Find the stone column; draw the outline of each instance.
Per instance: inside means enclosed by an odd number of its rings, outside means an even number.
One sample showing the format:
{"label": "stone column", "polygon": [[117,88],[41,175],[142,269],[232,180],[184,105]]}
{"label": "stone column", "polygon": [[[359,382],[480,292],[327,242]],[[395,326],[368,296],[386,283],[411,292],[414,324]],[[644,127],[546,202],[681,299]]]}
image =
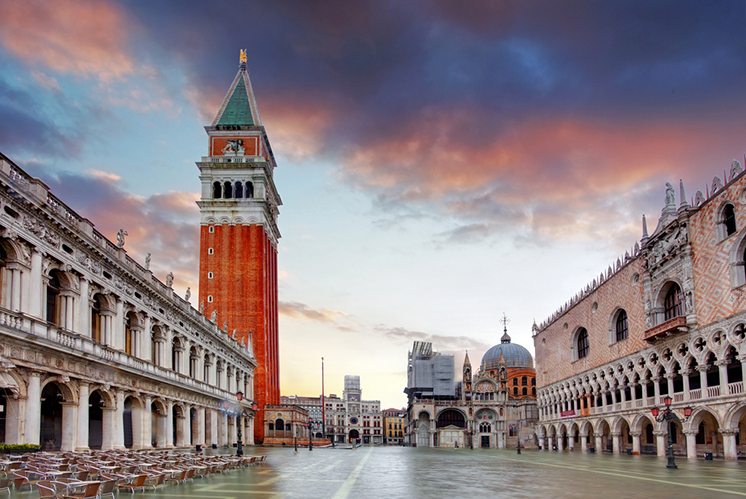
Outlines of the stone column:
{"label": "stone column", "polygon": [[80,277],[80,295],[78,307],[78,311],[76,325],[76,332],[80,333],[82,336],[89,337],[91,335],[90,331],[91,309],[89,297],[89,281],[84,277]]}
{"label": "stone column", "polygon": [[74,451],[75,449],[77,438],[77,422],[78,403],[65,401],[62,404],[62,434],[60,451]]}
{"label": "stone column", "polygon": [[673,398],[674,392],[674,385],[673,381],[674,377],[674,374],[667,374],[666,377],[667,380],[668,394],[669,397]]}
{"label": "stone column", "polygon": [[581,453],[586,453],[587,451],[587,439],[588,435],[586,434],[580,433],[580,435]]}
{"label": "stone column", "polygon": [[667,441],[666,439],[667,435],[665,431],[655,431],[654,434],[656,438],[656,450],[658,456],[666,456],[667,446]]}
{"label": "stone column", "polygon": [[141,425],[141,431],[140,448],[151,448],[153,436],[152,433],[153,422],[152,409],[152,397],[146,395],[145,400],[145,405],[142,410]]}
{"label": "stone column", "polygon": [[112,330],[111,347],[120,350],[124,350],[124,303],[121,299],[117,297],[116,302],[116,315],[114,319],[114,325]]}
{"label": "stone column", "polygon": [[686,370],[682,370],[681,372],[683,384],[683,401],[690,401],[690,390],[689,377],[690,371]]}
{"label": "stone column", "polygon": [[165,447],[171,448],[174,447],[173,428],[174,428],[173,413],[173,408],[174,404],[172,401],[168,401],[166,405],[166,413],[165,417],[166,421],[165,444]]}
{"label": "stone column", "polygon": [[219,427],[219,442],[218,442],[220,446],[227,446],[230,444],[228,432],[228,418],[227,414],[220,414]]}
{"label": "stone column", "polygon": [[41,403],[40,373],[36,372],[31,372],[28,379],[27,394],[25,412],[24,442],[28,444],[40,444]]}
{"label": "stone column", "polygon": [[746,356],[739,356],[739,359],[741,363],[742,369],[742,384],[746,382]]}
{"label": "stone column", "polygon": [[171,432],[173,431],[171,426],[169,426],[170,417],[168,415],[168,408],[167,410],[167,414],[157,414],[157,427],[158,425],[157,441],[156,445],[159,448],[173,447]]}
{"label": "stone column", "polygon": [[558,433],[557,436],[557,450],[560,452],[564,451],[563,450],[563,439],[562,435]]}
{"label": "stone column", "polygon": [[25,402],[16,396],[7,396],[6,401],[5,415],[6,419],[5,436],[5,443],[12,444],[22,444],[22,436],[24,419],[22,416],[22,410],[25,406]]}
{"label": "stone column", "polygon": [[22,289],[21,278],[22,272],[18,264],[9,264],[7,269],[10,280],[10,301],[8,304],[10,309],[15,312],[21,311],[21,303]]}
{"label": "stone column", "polygon": [[[231,416],[229,428],[229,445],[232,445],[237,442],[237,432],[236,434],[237,425],[236,427],[237,420],[236,416]],[[431,440],[430,446],[432,446],[432,435]]]}
{"label": "stone column", "polygon": [[245,440],[245,444],[252,446],[254,445],[254,425],[255,421],[253,416],[249,417],[246,417],[247,424],[247,428]]}
{"label": "stone column", "polygon": [[603,439],[602,435],[600,435],[596,434],[594,439],[595,441],[595,452],[600,454],[603,450]]}
{"label": "stone column", "polygon": [[737,458],[736,431],[722,429],[718,431],[722,434],[723,444],[723,448],[724,458],[730,460],[736,460]]}
{"label": "stone column", "polygon": [[613,454],[617,454],[621,453],[621,434],[619,433],[611,433],[612,445],[613,450]]}
{"label": "stone column", "polygon": [[185,414],[182,420],[182,437],[183,439],[180,446],[185,447],[191,446],[192,440],[192,431],[191,410],[188,406],[185,410]]}
{"label": "stone column", "polygon": [[124,405],[125,394],[122,390],[116,389],[116,406],[114,411],[112,431],[113,431],[112,440],[113,449],[124,449],[124,431],[123,427]]}
{"label": "stone column", "polygon": [[152,330],[152,321],[150,316],[146,316],[144,322],[144,330],[141,334],[141,348],[138,356],[143,360],[150,362],[152,357],[152,343],[151,338]]}
{"label": "stone column", "polygon": [[32,316],[43,320],[42,297],[42,291],[43,287],[42,276],[42,262],[43,254],[35,250],[32,250],[31,259],[30,281],[28,313]]}
{"label": "stone column", "polygon": [[635,456],[640,454],[640,439],[641,433],[639,432],[630,432],[630,434],[632,438],[632,452]]}
{"label": "stone column", "polygon": [[728,391],[727,362],[728,361],[722,360],[717,362],[719,372],[720,390],[720,397],[729,395]]}
{"label": "stone column", "polygon": [[687,458],[692,459],[697,459],[696,442],[696,437],[697,431],[689,430],[684,432],[686,440]]}
{"label": "stone column", "polygon": [[102,411],[102,441],[101,450],[110,450],[114,448],[114,441],[116,430],[115,425],[116,413],[116,409],[112,407],[104,407]]}
{"label": "stone column", "polygon": [[89,383],[81,381],[79,383],[79,398],[77,416],[77,440],[75,448],[76,451],[81,451],[88,450],[89,432]]}
{"label": "stone column", "polygon": [[219,445],[218,430],[218,419],[220,415],[218,411],[214,409],[210,409],[210,440],[209,445]]}
{"label": "stone column", "polygon": [[647,383],[641,383],[642,390],[642,394],[643,406],[647,406],[648,391],[647,389],[648,385]]}
{"label": "stone column", "polygon": [[575,451],[574,450],[574,435],[568,434],[567,439],[568,437],[568,450],[571,452]]}
{"label": "stone column", "polygon": [[196,412],[197,418],[197,433],[195,436],[194,443],[199,445],[205,446],[205,440],[206,412],[204,407],[198,407]]}
{"label": "stone column", "polygon": [[659,405],[660,403],[660,379],[661,378],[657,377],[652,378],[652,379],[654,387],[654,405]]}
{"label": "stone column", "polygon": [[701,394],[701,398],[704,399],[708,397],[707,390],[707,374],[706,376],[707,369],[707,365],[701,365],[697,366],[700,376]]}

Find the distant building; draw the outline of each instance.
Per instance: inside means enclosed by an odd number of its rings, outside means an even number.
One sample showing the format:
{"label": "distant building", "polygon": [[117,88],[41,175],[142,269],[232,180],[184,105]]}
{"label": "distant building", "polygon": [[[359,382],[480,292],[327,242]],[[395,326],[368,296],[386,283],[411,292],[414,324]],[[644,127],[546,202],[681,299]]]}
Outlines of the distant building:
{"label": "distant building", "polygon": [[344,379],[344,390],[342,400],[335,393],[325,399],[326,411],[326,430],[328,438],[333,439],[335,443],[354,442],[378,445],[383,444],[382,418],[380,408],[380,401],[374,400],[362,400],[359,376],[346,375]]}
{"label": "distant building", "polygon": [[471,447],[497,448],[516,447],[536,447],[537,443],[533,427],[538,418],[536,402],[535,373],[532,356],[524,347],[512,343],[506,329],[500,343],[487,351],[482,359],[479,371],[473,376],[470,360],[467,353],[462,370],[462,381],[457,384],[453,381],[453,356],[433,352],[431,343],[415,342],[409,355],[408,370],[408,385],[404,390],[408,397],[407,415],[404,439],[406,445],[432,447]]}
{"label": "distant building", "polygon": [[404,441],[404,431],[406,423],[406,409],[399,409],[391,408],[382,411],[384,436],[384,445],[402,445]]}
{"label": "distant building", "polygon": [[321,439],[323,435],[322,421],[323,423],[321,397],[307,397],[294,395],[292,396],[281,396],[281,404],[286,405],[297,405],[299,406],[308,412],[308,420],[315,438]]}
{"label": "distant building", "polygon": [[308,428],[309,414],[305,409],[297,405],[275,404],[277,405],[267,405],[264,415],[264,440],[263,444],[269,446],[289,446],[294,445],[308,446],[310,437]]}

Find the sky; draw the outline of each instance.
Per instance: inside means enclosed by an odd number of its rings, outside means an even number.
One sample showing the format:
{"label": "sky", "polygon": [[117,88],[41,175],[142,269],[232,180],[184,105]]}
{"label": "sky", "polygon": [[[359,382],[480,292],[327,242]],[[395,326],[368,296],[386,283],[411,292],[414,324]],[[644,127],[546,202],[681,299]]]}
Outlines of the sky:
{"label": "sky", "polygon": [[0,151],[49,185],[53,192],[113,240],[120,226],[128,231],[126,250],[136,260],[153,253],[151,268],[162,280],[171,270],[176,290],[198,289],[198,171],[194,163],[208,152],[205,132],[238,68],[239,49],[245,48],[256,100],[278,163],[274,179],[283,201],[280,212],[279,270],[281,393],[317,396],[321,391],[320,357],[325,357],[326,393],[341,394],[344,374],[360,374],[364,399],[378,399],[384,407],[404,407],[407,355],[413,341],[431,341],[435,351],[455,354],[458,367],[467,350],[474,365],[501,336],[503,313],[512,339],[532,351],[531,325],[544,319],[640,240],[642,213],[655,224],[665,201],[665,183],[683,180],[689,201],[746,152],[746,3],[742,1],[385,1],[182,1],[0,0]]}

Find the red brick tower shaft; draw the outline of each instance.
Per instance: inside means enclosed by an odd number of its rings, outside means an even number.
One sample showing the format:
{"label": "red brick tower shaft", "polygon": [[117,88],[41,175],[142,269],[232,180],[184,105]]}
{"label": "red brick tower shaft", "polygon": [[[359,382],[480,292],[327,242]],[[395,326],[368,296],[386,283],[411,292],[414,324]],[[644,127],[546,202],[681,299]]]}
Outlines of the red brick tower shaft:
{"label": "red brick tower shaft", "polygon": [[[278,404],[280,400],[279,377],[277,262],[277,243],[280,237],[276,222],[281,201],[271,176],[276,165],[267,136],[258,113],[245,61],[242,54],[241,65],[214,121],[205,128],[208,134],[208,155],[197,164],[203,191],[199,204],[201,215],[200,246],[200,280],[199,299],[207,318],[216,314],[216,324],[246,345],[251,341],[257,364],[253,382],[254,393],[245,395],[253,399],[258,407],[255,422],[254,438],[257,443],[263,442],[263,418],[265,404]],[[243,386],[234,382],[233,387]]]}

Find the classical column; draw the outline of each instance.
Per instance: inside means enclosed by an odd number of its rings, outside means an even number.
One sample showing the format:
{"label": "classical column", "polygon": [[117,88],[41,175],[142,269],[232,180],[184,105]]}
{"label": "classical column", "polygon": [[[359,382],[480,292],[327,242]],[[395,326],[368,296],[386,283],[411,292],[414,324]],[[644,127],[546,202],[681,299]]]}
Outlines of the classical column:
{"label": "classical column", "polygon": [[223,413],[224,414],[220,414],[219,425],[219,442],[218,442],[220,446],[226,446],[230,445],[228,430],[228,415]]}
{"label": "classical column", "polygon": [[603,450],[603,439],[602,435],[600,435],[596,434],[594,439],[595,441],[595,452],[600,454]]}
{"label": "classical column", "polygon": [[170,418],[168,415],[168,408],[167,413],[163,414],[156,413],[157,427],[158,427],[157,434],[157,440],[156,444],[158,448],[173,447],[173,443],[168,444],[172,439],[171,433],[173,432],[172,428],[169,424]]}
{"label": "classical column", "polygon": [[102,441],[101,450],[110,450],[114,448],[114,439],[116,431],[115,425],[116,413],[116,409],[113,407],[102,407]]}
{"label": "classical column", "polygon": [[124,449],[124,430],[123,426],[124,408],[124,403],[125,395],[123,391],[117,388],[116,393],[116,406],[114,412],[114,418],[112,430],[113,431],[112,440],[113,448],[118,449]]}
{"label": "classical column", "polygon": [[230,416],[229,433],[229,445],[232,445],[237,442],[237,416]]}
{"label": "classical column", "polygon": [[640,454],[640,439],[641,433],[639,432],[630,432],[630,434],[632,438],[632,452],[635,456]]}
{"label": "classical column", "polygon": [[647,405],[648,392],[647,387],[648,389],[648,384],[646,383],[641,383],[642,391],[642,399],[643,401],[642,405],[645,406]]}
{"label": "classical column", "polygon": [[80,380],[79,385],[79,396],[77,416],[77,441],[75,447],[75,451],[81,451],[88,450],[89,432],[89,383]]}
{"label": "classical column", "polygon": [[215,445],[216,447],[219,443],[218,432],[218,424],[219,412],[214,409],[210,409],[210,446]]}
{"label": "classical column", "polygon": [[22,408],[25,404],[25,402],[15,395],[8,395],[6,399],[5,418],[6,418],[5,437],[5,443],[10,444],[22,444],[22,433],[23,427]]}
{"label": "classical column", "polygon": [[697,459],[696,440],[697,431],[695,430],[689,430],[684,432],[686,438],[687,458],[692,459]]}
{"label": "classical column", "polygon": [[124,350],[124,302],[117,297],[116,302],[116,315],[114,319],[114,326],[112,330],[111,347],[120,350]]}
{"label": "classical column", "polygon": [[254,427],[255,421],[253,416],[247,416],[245,419],[247,423],[247,429],[245,435],[244,441],[244,445],[248,445],[253,446],[254,444]]}
{"label": "classical column", "polygon": [[66,401],[62,401],[62,422],[61,426],[62,434],[60,451],[75,451],[77,432],[78,427],[77,422],[78,403]]}
{"label": "classical column", "polygon": [[561,434],[557,434],[557,449],[560,453],[561,452],[563,451],[563,438]]}
{"label": "classical column", "polygon": [[568,433],[567,439],[568,437],[568,450],[571,452],[575,451],[574,450],[574,436],[569,434]]}
{"label": "classical column", "polygon": [[723,443],[723,447],[724,459],[735,460],[737,459],[736,431],[722,429],[718,431],[722,434]]}
{"label": "classical column", "polygon": [[25,412],[24,442],[28,444],[40,444],[41,403],[40,373],[36,372],[31,372],[29,376]]}
{"label": "classical column", "polygon": [[586,434],[580,433],[580,438],[581,450],[582,454],[587,452],[587,439],[588,435]]}
{"label": "classical column", "polygon": [[198,407],[196,412],[197,418],[197,433],[195,436],[194,443],[200,445],[205,446],[205,439],[206,413],[204,407]]}
{"label": "classical column", "polygon": [[173,408],[174,404],[172,401],[168,401],[166,405],[166,413],[165,417],[166,421],[165,443],[165,447],[171,448],[174,447],[174,431]]}
{"label": "classical column", "polygon": [[621,434],[619,433],[611,433],[612,445],[613,450],[613,454],[617,454],[621,453]]}
{"label": "classical column", "polygon": [[143,360],[151,361],[152,355],[152,343],[151,338],[152,330],[152,321],[150,316],[145,316],[144,325],[144,329],[141,333],[141,347],[138,353],[138,357]]}
{"label": "classical column", "polygon": [[654,388],[654,400],[653,404],[655,405],[659,405],[660,403],[660,377],[654,377],[653,379],[652,377]]}
{"label": "classical column", "polygon": [[707,388],[708,388],[707,381],[707,365],[700,365],[696,367],[699,371],[700,376],[701,394],[701,398],[703,399],[708,397]]}
{"label": "classical column", "polygon": [[144,407],[140,410],[141,432],[140,430],[139,448],[152,448],[152,398],[146,395]]}
{"label": "classical column", "polygon": [[28,313],[32,316],[43,320],[42,297],[42,291],[43,287],[42,276],[42,262],[43,254],[35,250],[32,250],[31,259],[30,281],[28,307]]}
{"label": "classical column", "polygon": [[192,437],[191,412],[190,408],[186,407],[185,410],[185,414],[182,420],[182,425],[183,427],[182,432],[182,436],[183,440],[180,446],[187,447],[191,445]]}
{"label": "classical column", "polygon": [[683,386],[683,401],[690,401],[690,393],[689,377],[690,371],[688,370],[681,371]]}
{"label": "classical column", "polygon": [[22,287],[21,280],[22,272],[20,268],[20,264],[16,263],[14,264],[9,264],[7,267],[8,274],[10,279],[10,297],[9,308],[15,312],[21,311],[21,305]]}
{"label": "classical column", "polygon": [[717,362],[719,372],[720,390],[720,396],[725,396],[729,395],[728,390],[727,364],[727,360],[721,360]]}
{"label": "classical column", "polygon": [[665,430],[659,431],[654,432],[656,439],[656,447],[657,455],[662,457],[666,456],[667,448],[667,442],[666,440],[667,434]]}
{"label": "classical column", "polygon": [[76,326],[76,332],[86,337],[90,337],[91,307],[89,297],[89,281],[84,277],[80,277],[80,290]]}
{"label": "classical column", "polygon": [[666,374],[667,385],[668,389],[668,396],[673,398],[674,392],[674,385],[673,380],[675,375],[673,374]]}

